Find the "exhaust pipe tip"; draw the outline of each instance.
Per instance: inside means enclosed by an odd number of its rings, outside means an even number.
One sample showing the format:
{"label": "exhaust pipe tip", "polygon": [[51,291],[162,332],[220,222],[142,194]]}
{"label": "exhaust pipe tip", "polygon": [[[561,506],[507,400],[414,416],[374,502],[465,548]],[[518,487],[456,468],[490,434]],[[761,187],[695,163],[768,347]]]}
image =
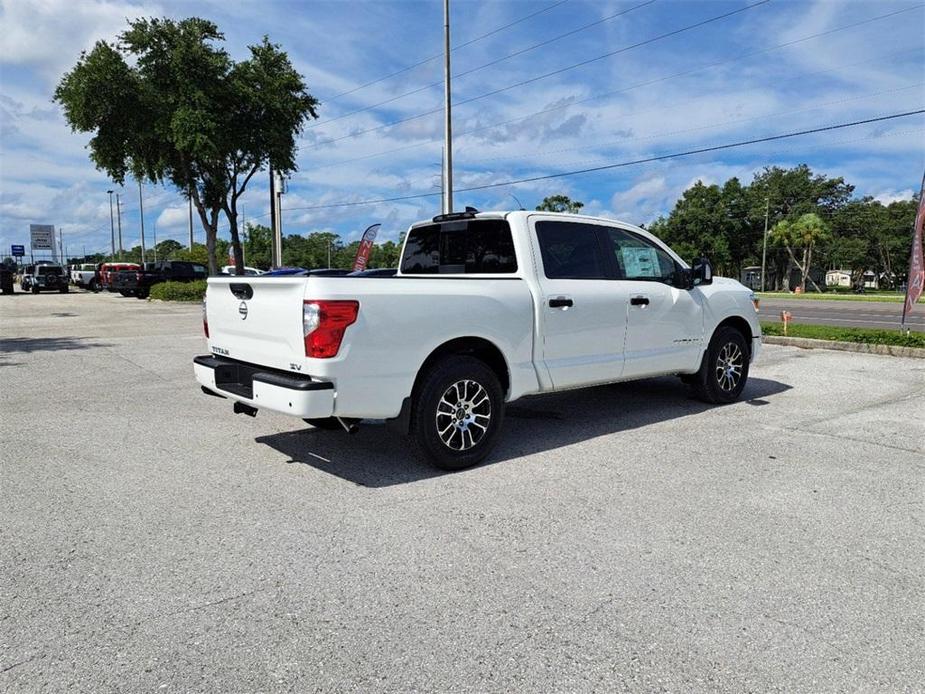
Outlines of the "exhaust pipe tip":
{"label": "exhaust pipe tip", "polygon": [[233,406],[233,410],[235,414],[244,414],[251,417],[255,417],[258,411],[257,408],[251,406],[240,402],[235,402]]}

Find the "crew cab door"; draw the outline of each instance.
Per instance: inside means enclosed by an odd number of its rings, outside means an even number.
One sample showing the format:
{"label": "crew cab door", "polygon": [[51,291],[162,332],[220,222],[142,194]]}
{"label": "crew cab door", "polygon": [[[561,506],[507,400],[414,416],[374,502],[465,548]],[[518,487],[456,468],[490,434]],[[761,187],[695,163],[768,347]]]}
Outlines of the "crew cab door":
{"label": "crew cab door", "polygon": [[629,295],[628,288],[613,282],[612,267],[602,240],[603,226],[538,216],[531,219],[531,227],[538,251],[536,262],[541,304],[538,309],[542,358],[556,390],[619,380],[623,372],[624,343]]}
{"label": "crew cab door", "polygon": [[667,251],[651,239],[629,229],[608,227],[605,240],[616,264],[617,283],[621,284],[629,294],[629,302],[625,344],[625,359],[624,378],[633,378],[682,371],[694,371],[698,367],[703,343],[703,324],[702,295],[699,290],[675,286],[675,278],[680,266]]}

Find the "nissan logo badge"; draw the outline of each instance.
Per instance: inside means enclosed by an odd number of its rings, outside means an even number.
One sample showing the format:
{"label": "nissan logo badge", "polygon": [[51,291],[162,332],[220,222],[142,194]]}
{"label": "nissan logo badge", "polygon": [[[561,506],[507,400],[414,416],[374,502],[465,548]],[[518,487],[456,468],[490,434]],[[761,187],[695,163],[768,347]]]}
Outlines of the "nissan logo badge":
{"label": "nissan logo badge", "polygon": [[246,320],[248,313],[248,309],[245,301],[241,301],[239,306],[238,311],[241,316],[242,320]]}

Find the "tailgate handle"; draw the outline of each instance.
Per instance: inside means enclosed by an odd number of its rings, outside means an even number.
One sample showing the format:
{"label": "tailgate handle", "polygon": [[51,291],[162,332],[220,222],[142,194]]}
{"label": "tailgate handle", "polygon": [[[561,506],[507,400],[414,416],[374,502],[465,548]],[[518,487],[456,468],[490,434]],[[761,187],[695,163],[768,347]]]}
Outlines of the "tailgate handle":
{"label": "tailgate handle", "polygon": [[253,289],[248,283],[231,283],[229,286],[231,293],[237,298],[241,300],[250,300],[253,296]]}

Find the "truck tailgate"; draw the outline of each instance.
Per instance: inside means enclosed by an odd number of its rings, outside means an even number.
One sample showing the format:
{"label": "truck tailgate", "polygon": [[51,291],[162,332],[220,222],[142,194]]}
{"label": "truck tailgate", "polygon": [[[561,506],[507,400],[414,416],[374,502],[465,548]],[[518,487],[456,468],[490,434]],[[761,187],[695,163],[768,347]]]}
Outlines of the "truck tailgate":
{"label": "truck tailgate", "polygon": [[246,277],[214,277],[209,279],[206,296],[209,337],[213,352],[227,357],[270,367],[289,370],[292,362],[305,352],[302,321],[302,307],[307,277],[278,277],[268,278]]}

